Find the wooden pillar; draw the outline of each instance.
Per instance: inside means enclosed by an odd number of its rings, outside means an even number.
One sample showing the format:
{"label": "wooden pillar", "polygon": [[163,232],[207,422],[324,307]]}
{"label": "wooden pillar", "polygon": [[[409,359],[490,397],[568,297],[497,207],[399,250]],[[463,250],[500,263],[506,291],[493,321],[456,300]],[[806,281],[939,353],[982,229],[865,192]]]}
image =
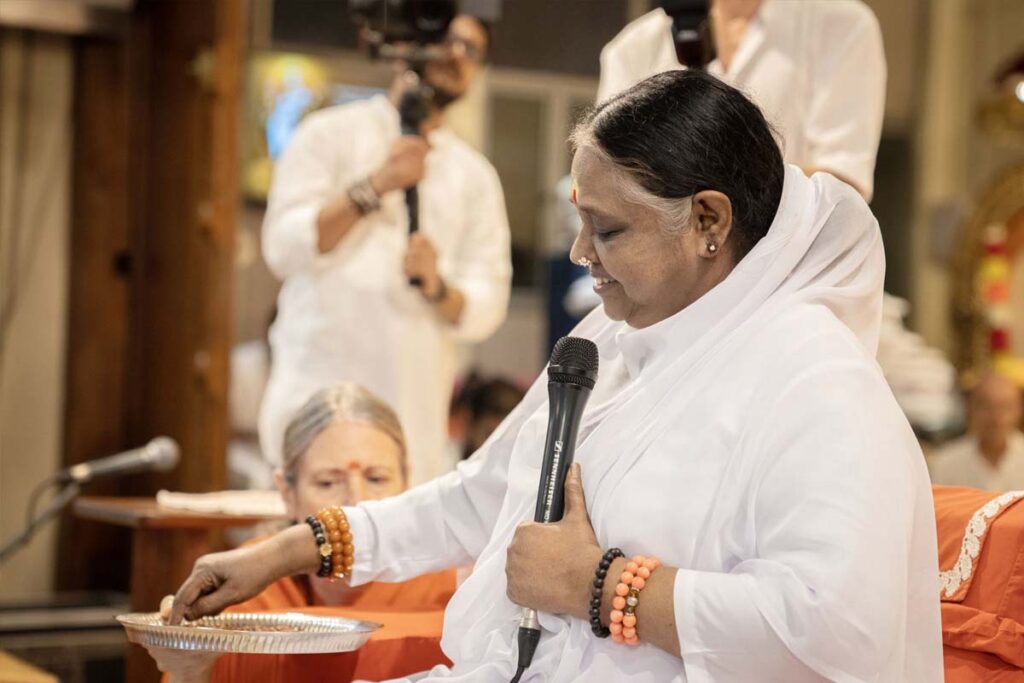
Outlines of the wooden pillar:
{"label": "wooden pillar", "polygon": [[[73,223],[65,463],[73,464],[139,445],[162,433],[177,439],[183,456],[177,471],[161,475],[142,475],[90,485],[87,492],[111,495],[151,495],[161,488],[195,491],[217,490],[225,484],[228,360],[232,335],[231,294],[234,232],[238,202],[238,132],[244,53],[246,0],[163,1],[138,0],[126,34],[112,38],[84,37],[77,45]],[[59,587],[128,589],[129,546],[126,534],[66,516],[62,527]]]}
{"label": "wooden pillar", "polygon": [[[66,375],[65,440],[65,466],[126,448],[124,410],[127,399],[128,353],[130,345],[129,305],[133,283],[131,277],[132,243],[129,147],[126,140],[129,127],[127,62],[123,44],[113,39],[81,38],[75,52],[75,94],[69,311]],[[125,547],[130,535],[122,530],[107,530],[65,516],[61,526],[57,568],[59,589],[75,589],[91,587],[120,588],[128,584],[129,569]],[[89,485],[92,493],[117,495],[120,481],[108,480]],[[93,558],[111,558],[100,570]]]}

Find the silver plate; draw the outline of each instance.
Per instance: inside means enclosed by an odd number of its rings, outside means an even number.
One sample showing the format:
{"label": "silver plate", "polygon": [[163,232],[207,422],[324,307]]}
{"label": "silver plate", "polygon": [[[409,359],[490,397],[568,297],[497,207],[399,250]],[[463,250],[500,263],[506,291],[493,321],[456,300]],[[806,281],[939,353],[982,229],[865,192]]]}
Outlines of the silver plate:
{"label": "silver plate", "polygon": [[[361,647],[380,624],[337,617],[294,613],[228,613],[204,618],[182,625],[171,626],[163,622],[158,613],[133,613],[116,616],[117,620],[125,627],[129,641],[148,647],[227,653],[290,654],[334,653],[353,651]],[[254,628],[279,629],[283,630],[253,631]]]}

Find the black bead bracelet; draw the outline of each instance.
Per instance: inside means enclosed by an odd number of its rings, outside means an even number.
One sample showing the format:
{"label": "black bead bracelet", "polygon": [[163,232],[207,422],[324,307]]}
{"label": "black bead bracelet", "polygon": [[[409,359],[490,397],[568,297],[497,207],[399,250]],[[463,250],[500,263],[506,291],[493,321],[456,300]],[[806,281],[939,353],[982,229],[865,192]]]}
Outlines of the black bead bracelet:
{"label": "black bead bracelet", "polygon": [[594,634],[600,638],[608,638],[611,630],[601,624],[600,615],[601,603],[606,576],[613,561],[620,557],[624,557],[624,553],[619,548],[612,548],[605,552],[596,569],[593,584],[589,612],[591,627]]}
{"label": "black bead bracelet", "polygon": [[[327,544],[327,538],[322,524],[316,517],[311,515],[305,520],[312,530],[320,558],[320,565],[316,576],[323,577],[329,577],[331,574],[331,553],[328,549],[325,555],[325,544]],[[326,548],[331,548],[328,544]]]}

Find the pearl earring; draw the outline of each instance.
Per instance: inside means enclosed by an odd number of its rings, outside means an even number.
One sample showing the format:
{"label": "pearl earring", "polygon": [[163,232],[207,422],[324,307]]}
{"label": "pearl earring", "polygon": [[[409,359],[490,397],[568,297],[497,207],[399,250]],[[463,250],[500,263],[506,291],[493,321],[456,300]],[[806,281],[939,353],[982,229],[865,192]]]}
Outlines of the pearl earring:
{"label": "pearl earring", "polygon": [[716,244],[712,242],[707,243],[708,252],[713,253],[717,252],[717,248],[718,248]]}

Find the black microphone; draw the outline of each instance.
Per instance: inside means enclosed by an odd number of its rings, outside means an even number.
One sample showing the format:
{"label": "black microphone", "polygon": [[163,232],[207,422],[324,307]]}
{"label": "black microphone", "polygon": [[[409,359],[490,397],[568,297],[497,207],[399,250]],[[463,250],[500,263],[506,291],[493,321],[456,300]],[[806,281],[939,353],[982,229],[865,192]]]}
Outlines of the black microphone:
{"label": "black microphone", "polygon": [[688,68],[705,70],[708,64],[715,59],[716,55],[712,23],[709,17],[711,0],[659,0],[658,4],[673,21],[671,32],[678,61]]}
{"label": "black microphone", "polygon": [[[423,123],[429,115],[429,100],[432,96],[432,88],[425,83],[420,75],[414,71],[408,71],[405,77],[408,86],[400,98],[399,107],[401,130],[403,136],[422,134],[421,128]],[[413,186],[405,190],[408,219],[408,233],[411,235],[419,231],[419,198],[417,186]],[[409,279],[410,286],[419,287],[423,284],[422,278],[413,277]]]}
{"label": "black microphone", "polygon": [[[561,521],[564,510],[564,489],[566,476],[573,459],[578,431],[584,408],[597,379],[599,357],[596,345],[590,340],[568,336],[560,339],[553,349],[548,368],[549,418],[534,521],[545,523]],[[523,608],[518,635],[518,670],[512,681],[516,682],[530,665],[540,637],[540,626],[535,609]]]}
{"label": "black microphone", "polygon": [[168,471],[176,467],[180,459],[180,450],[178,445],[172,438],[161,436],[153,439],[144,446],[107,457],[78,464],[63,470],[56,475],[56,481],[61,484],[75,483],[82,484],[98,478],[152,471]]}

